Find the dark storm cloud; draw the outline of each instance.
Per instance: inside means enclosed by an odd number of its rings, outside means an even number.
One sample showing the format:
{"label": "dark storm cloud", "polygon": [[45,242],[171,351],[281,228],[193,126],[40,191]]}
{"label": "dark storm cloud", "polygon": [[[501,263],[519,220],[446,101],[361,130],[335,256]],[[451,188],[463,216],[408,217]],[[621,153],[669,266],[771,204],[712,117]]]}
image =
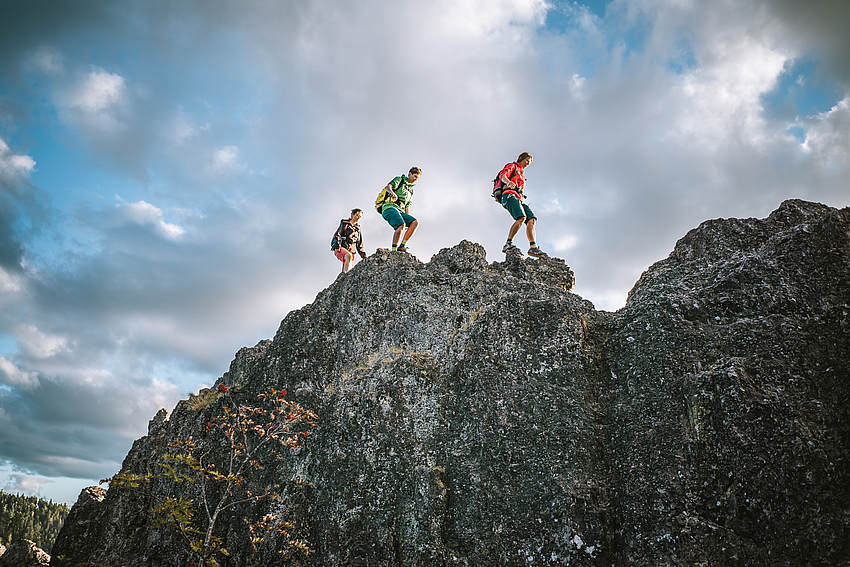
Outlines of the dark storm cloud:
{"label": "dark storm cloud", "polygon": [[17,272],[21,270],[21,262],[23,255],[23,246],[14,231],[15,216],[11,214],[13,206],[5,195],[0,194],[0,268],[4,269],[8,272]]}
{"label": "dark storm cloud", "polygon": [[108,9],[109,3],[98,0],[77,0],[70,2],[50,0],[33,0],[22,2],[3,2],[3,17],[0,21],[0,72],[7,77],[16,75],[20,67],[22,54],[34,49],[44,43],[51,43],[60,39],[64,36],[97,29],[111,22],[112,16]]}
{"label": "dark storm cloud", "polygon": [[840,81],[845,89],[850,90],[850,41],[848,41],[848,29],[850,29],[850,3],[843,0],[814,0],[803,2],[792,0],[765,0],[765,4],[781,21],[786,28],[786,40],[799,44],[805,49],[814,49],[817,55],[822,56],[826,76]]}
{"label": "dark storm cloud", "polygon": [[91,368],[92,374],[86,375],[85,370],[75,379],[58,380],[42,377],[33,385],[15,388],[12,392],[0,388],[0,443],[4,447],[3,456],[22,468],[46,476],[64,476],[80,478],[94,478],[106,476],[115,472],[134,439],[157,410],[165,404],[173,404],[177,393],[173,386],[158,381],[117,379]]}
{"label": "dark storm cloud", "polygon": [[46,214],[46,206],[40,201],[46,196],[31,184],[30,175],[36,165],[31,157],[13,151],[0,136],[0,267],[8,272],[21,272],[25,248],[22,240],[34,232]]}

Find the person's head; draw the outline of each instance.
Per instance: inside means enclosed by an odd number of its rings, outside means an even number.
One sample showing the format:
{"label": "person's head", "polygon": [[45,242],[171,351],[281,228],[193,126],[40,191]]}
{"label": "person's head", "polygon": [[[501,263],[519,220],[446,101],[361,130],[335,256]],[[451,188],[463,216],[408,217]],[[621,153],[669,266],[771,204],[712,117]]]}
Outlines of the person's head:
{"label": "person's head", "polygon": [[409,171],[407,178],[409,183],[414,183],[418,179],[421,174],[421,168],[413,166]]}
{"label": "person's head", "polygon": [[530,153],[526,152],[522,152],[518,157],[516,161],[520,166],[524,168],[531,164],[533,159]]}
{"label": "person's head", "polygon": [[359,220],[362,216],[362,210],[358,208],[355,208],[351,210],[351,216],[350,218],[352,222],[358,222]]}

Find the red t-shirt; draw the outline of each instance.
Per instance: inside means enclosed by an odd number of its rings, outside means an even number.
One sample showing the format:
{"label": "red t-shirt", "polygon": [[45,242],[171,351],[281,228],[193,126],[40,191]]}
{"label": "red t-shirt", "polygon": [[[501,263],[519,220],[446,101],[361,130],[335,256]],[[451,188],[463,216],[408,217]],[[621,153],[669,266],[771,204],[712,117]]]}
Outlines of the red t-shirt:
{"label": "red t-shirt", "polygon": [[505,188],[502,194],[512,194],[521,200],[523,199],[523,190],[525,185],[524,170],[519,164],[515,162],[507,163],[499,174],[499,178],[505,177],[516,185],[516,189],[511,189]]}

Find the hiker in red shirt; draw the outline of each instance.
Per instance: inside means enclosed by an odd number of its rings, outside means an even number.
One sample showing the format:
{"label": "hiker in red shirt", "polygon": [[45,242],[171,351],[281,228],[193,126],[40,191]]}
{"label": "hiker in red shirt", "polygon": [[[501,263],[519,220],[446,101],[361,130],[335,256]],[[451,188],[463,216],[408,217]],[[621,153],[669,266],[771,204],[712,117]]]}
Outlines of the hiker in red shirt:
{"label": "hiker in red shirt", "polygon": [[532,156],[527,152],[522,152],[516,161],[505,165],[496,180],[501,183],[502,192],[501,201],[502,206],[510,213],[515,221],[509,230],[507,241],[503,248],[502,252],[506,254],[509,250],[517,248],[513,243],[513,239],[519,231],[524,222],[526,226],[526,231],[530,247],[527,254],[537,257],[543,257],[548,256],[536,245],[536,218],[530,207],[524,203],[524,192],[525,182],[524,171],[532,162]]}

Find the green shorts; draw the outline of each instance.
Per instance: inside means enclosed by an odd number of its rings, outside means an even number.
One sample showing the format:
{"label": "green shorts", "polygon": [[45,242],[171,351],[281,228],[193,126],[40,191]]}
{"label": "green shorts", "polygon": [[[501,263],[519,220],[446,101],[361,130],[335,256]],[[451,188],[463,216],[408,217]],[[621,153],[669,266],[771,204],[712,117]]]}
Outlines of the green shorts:
{"label": "green shorts", "polygon": [[530,219],[537,219],[529,206],[522,202],[514,195],[510,194],[507,194],[502,197],[501,205],[510,213],[514,220],[524,217],[526,225]]}
{"label": "green shorts", "polygon": [[417,220],[414,217],[406,213],[401,212],[394,207],[386,209],[382,214],[382,217],[395,229],[403,225],[409,225]]}

